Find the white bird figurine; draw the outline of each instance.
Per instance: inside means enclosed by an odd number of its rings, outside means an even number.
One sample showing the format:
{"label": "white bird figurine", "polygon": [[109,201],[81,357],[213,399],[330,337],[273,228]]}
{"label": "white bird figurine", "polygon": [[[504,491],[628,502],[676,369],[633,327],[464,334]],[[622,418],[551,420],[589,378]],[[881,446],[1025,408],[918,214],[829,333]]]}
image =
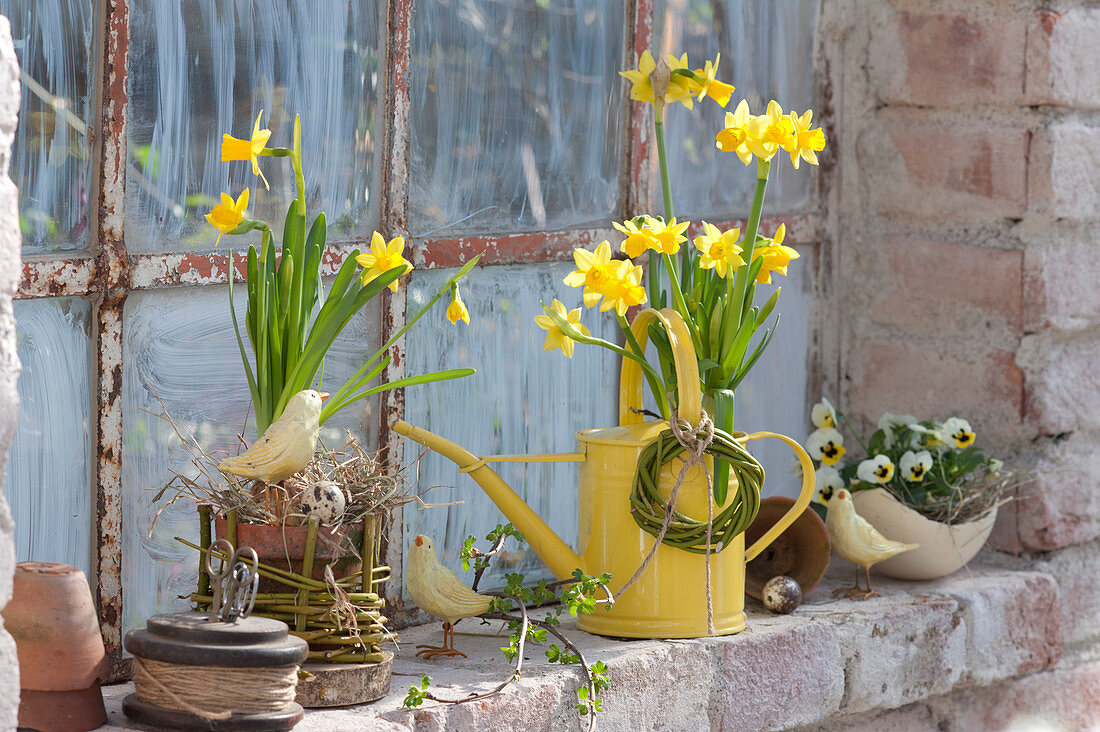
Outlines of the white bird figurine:
{"label": "white bird figurine", "polygon": [[423,535],[417,535],[410,550],[407,564],[404,570],[406,588],[410,596],[419,607],[430,614],[444,620],[444,646],[417,645],[417,655],[432,659],[445,656],[468,656],[454,648],[454,637],[453,624],[459,619],[477,616],[488,611],[494,598],[477,593],[461,582],[455,574],[440,563],[431,539]]}
{"label": "white bird figurine", "polygon": [[266,485],[278,483],[304,469],[313,457],[319,432],[319,421],[323,399],[329,395],[312,390],[304,390],[295,394],[288,402],[282,415],[269,425],[263,436],[243,453],[223,459],[218,466],[222,471],[246,478],[263,481]]}
{"label": "white bird figurine", "polygon": [[[884,537],[865,519],[856,513],[850,491],[842,489],[836,493],[828,503],[826,525],[834,552],[840,557],[857,564],[855,587],[841,587],[834,590],[833,595],[844,595],[850,598],[858,596],[862,599],[880,594],[871,589],[869,571],[871,566],[898,554],[918,548],[919,544],[897,542]],[[867,589],[863,590],[859,583],[859,566],[864,568],[867,580]]]}

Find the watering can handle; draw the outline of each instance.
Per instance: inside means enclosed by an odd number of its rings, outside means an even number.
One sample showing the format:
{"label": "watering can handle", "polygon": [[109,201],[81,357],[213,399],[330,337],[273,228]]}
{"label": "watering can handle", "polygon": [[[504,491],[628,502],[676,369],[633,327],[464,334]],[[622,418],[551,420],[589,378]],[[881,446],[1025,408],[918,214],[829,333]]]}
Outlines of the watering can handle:
{"label": "watering can handle", "polygon": [[[692,424],[697,424],[701,418],[702,400],[697,360],[689,330],[681,315],[675,309],[667,308],[658,311],[648,307],[636,316],[630,329],[643,350],[648,340],[648,327],[655,321],[660,322],[667,333],[673,354],[678,387],[678,415]],[[620,380],[619,424],[624,425],[642,423],[644,418],[641,412],[643,395],[643,376],[641,366],[632,359],[623,357]]]}
{"label": "watering can handle", "polygon": [[788,444],[795,452],[800,462],[802,471],[802,485],[800,495],[795,503],[780,520],[747,549],[745,553],[745,561],[750,561],[758,555],[796,520],[808,506],[815,488],[815,471],[812,461],[802,446],[792,439],[780,434],[769,432],[757,432],[746,436],[750,440],[769,437],[778,439]]}

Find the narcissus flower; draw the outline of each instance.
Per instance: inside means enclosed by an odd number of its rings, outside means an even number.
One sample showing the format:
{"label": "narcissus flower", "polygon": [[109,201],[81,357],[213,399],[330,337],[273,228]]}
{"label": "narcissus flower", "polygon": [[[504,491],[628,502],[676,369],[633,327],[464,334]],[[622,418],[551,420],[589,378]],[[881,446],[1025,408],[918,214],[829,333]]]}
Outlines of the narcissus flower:
{"label": "narcissus flower", "polygon": [[638,69],[619,71],[620,75],[628,79],[632,85],[630,95],[632,100],[655,104],[654,92],[651,75],[656,68],[655,61],[650,51],[646,50],[640,55]]}
{"label": "narcissus flower", "polygon": [[458,291],[458,287],[452,287],[452,298],[446,312],[446,316],[451,323],[456,325],[460,320],[469,325],[470,321],[469,313]]}
{"label": "narcissus flower", "polygon": [[923,450],[915,453],[909,450],[902,455],[899,461],[899,467],[904,480],[910,482],[919,482],[923,480],[933,464],[933,459],[929,451]]}
{"label": "narcissus flower", "polygon": [[205,217],[208,223],[220,232],[216,244],[220,242],[221,237],[235,228],[243,221],[249,198],[249,189],[245,188],[235,202],[227,193],[221,193],[220,201]]}
{"label": "narcissus flower", "polygon": [[[544,344],[544,350],[560,349],[565,356],[572,358],[576,341],[564,334],[552,318],[547,315],[537,315],[534,319],[538,326],[548,332]],[[580,322],[582,308],[577,308],[567,312],[563,303],[556,299],[552,303],[552,309],[563,317],[579,331],[584,336],[590,335],[589,329]]]}
{"label": "narcissus flower", "polygon": [[[362,276],[362,283],[366,284],[386,272],[398,267],[404,267],[403,275],[413,269],[412,264],[403,257],[404,239],[400,236],[393,238],[387,244],[380,233],[374,232],[372,236],[369,252],[359,254],[355,259],[364,269]],[[394,280],[389,286],[390,290],[394,292],[398,291],[398,281]]]}
{"label": "narcissus flower", "polygon": [[823,505],[827,505],[835,493],[844,487],[845,483],[837,468],[826,466],[822,466],[815,471],[815,491],[813,500],[818,503]]}
{"label": "narcissus flower", "polygon": [[644,217],[644,222],[639,225],[633,220],[628,220],[622,223],[613,222],[613,227],[627,237],[621,245],[621,249],[629,258],[636,258],[649,249],[658,249],[659,246],[650,227],[650,221],[649,217]]}
{"label": "narcissus flower", "polygon": [[956,417],[952,417],[944,422],[942,432],[953,443],[955,447],[962,449],[972,445],[976,437],[967,420]]}
{"label": "narcissus flower", "polygon": [[679,102],[689,109],[693,109],[693,98],[699,87],[699,83],[690,75],[673,73],[679,70],[689,70],[687,54],[683,53],[679,59],[675,55],[669,54],[668,59],[670,70],[670,74],[668,90],[665,95],[665,102],[669,104]]}
{"label": "narcissus flower", "polygon": [[574,250],[573,256],[577,269],[566,276],[563,281],[567,286],[576,287],[583,287],[582,299],[586,307],[592,307],[599,302],[604,293],[602,289],[611,275],[611,248],[609,242],[604,239],[594,252],[579,248]]}
{"label": "narcissus flower", "polygon": [[752,159],[752,154],[746,145],[749,123],[752,117],[749,113],[747,100],[741,100],[733,113],[727,112],[724,121],[724,128],[716,134],[716,145],[720,150],[736,153],[744,164],[748,165]]}
{"label": "narcissus flower", "polygon": [[725,278],[728,272],[746,264],[741,256],[742,247],[737,244],[740,237],[740,228],[734,228],[722,233],[714,224],[703,222],[703,234],[696,237],[693,242],[695,246],[702,254],[699,264],[701,269],[714,269],[720,277]]}
{"label": "narcissus flower", "polygon": [[794,130],[783,145],[783,149],[790,153],[793,168],[798,169],[801,160],[805,160],[813,165],[818,165],[817,153],[825,148],[825,133],[820,128],[810,129],[813,111],[808,109],[800,118],[793,112],[789,115]]}
{"label": "narcissus flower", "polygon": [[821,402],[814,405],[811,411],[811,420],[815,427],[821,428],[836,427],[836,413],[834,408],[831,404],[828,399],[823,397]]}
{"label": "narcissus flower", "polygon": [[266,188],[270,189],[268,183],[263,175],[258,163],[258,156],[265,147],[271,135],[271,131],[267,129],[260,129],[260,121],[263,113],[262,109],[256,119],[253,132],[249,140],[242,140],[231,136],[227,134],[223,135],[223,141],[221,151],[221,161],[251,161],[253,173],[261,178]]}
{"label": "narcissus flower", "polygon": [[828,465],[834,465],[842,458],[846,451],[843,445],[843,437],[839,431],[833,428],[820,428],[808,437],[806,443],[806,451],[813,459],[823,462]]}
{"label": "narcissus flower", "polygon": [[766,161],[771,159],[793,133],[794,127],[789,117],[783,113],[782,107],[773,100],[769,102],[765,115],[751,117],[745,129],[746,138],[745,143],[749,151],[759,159]]}
{"label": "narcissus flower", "polygon": [[781,244],[785,237],[785,224],[780,224],[776,231],[771,244],[757,247],[753,253],[753,259],[762,258],[762,264],[757,277],[757,284],[770,284],[772,272],[785,276],[787,272],[787,266],[792,259],[797,259],[800,255],[792,248]]}
{"label": "narcissus flower", "polygon": [[678,253],[680,249],[680,244],[687,241],[687,237],[682,234],[690,225],[689,221],[677,223],[674,217],[665,225],[660,220],[650,218],[649,226],[657,246],[657,250],[670,255]]}
{"label": "narcissus flower", "polygon": [[704,69],[697,69],[696,74],[703,79],[698,82],[698,100],[702,101],[705,96],[709,96],[723,108],[727,105],[736,87],[714,79],[720,59],[720,54],[717,54],[714,61],[706,60]]}
{"label": "narcissus flower", "polygon": [[872,458],[862,461],[857,468],[857,476],[862,482],[877,484],[884,484],[889,482],[893,476],[895,467],[891,460],[886,455],[880,454]]}
{"label": "narcissus flower", "polygon": [[622,260],[611,265],[611,277],[606,280],[601,289],[604,299],[600,306],[600,312],[614,309],[619,316],[625,316],[629,308],[643,303],[647,300],[645,290],[641,284],[643,269],[628,260]]}

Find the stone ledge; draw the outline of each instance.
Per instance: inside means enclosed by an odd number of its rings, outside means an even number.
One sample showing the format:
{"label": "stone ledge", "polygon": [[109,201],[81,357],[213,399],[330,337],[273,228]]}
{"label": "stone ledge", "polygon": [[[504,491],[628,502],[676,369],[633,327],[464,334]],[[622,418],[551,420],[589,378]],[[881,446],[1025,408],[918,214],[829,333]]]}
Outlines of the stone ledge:
{"label": "stone ledge", "polygon": [[[813,724],[842,715],[901,707],[959,689],[984,686],[1055,665],[1061,656],[1062,640],[1057,587],[1050,574],[976,566],[938,582],[910,583],[874,578],[882,596],[862,602],[831,599],[830,590],[853,577],[851,565],[836,559],[830,573],[792,616],[774,616],[750,601],[748,630],[734,636],[681,641],[629,641],[598,637],[567,629],[591,662],[602,659],[610,669],[613,687],[604,694],[604,712],[599,719],[600,730],[677,729],[780,729]],[[540,648],[530,647],[522,679],[500,694],[475,703],[454,706],[431,703],[411,712],[400,708],[409,684],[424,674],[432,676],[434,692],[454,698],[491,688],[509,673],[499,650],[498,624],[480,626],[469,620],[459,626],[458,647],[469,654],[469,660],[427,662],[414,657],[416,643],[440,641],[439,624],[404,629],[395,661],[391,694],[373,705],[310,712],[296,730],[312,732],[323,730],[581,729],[572,709],[579,671],[546,664]],[[121,713],[121,699],[132,689],[128,684],[106,688],[111,730],[136,729]]]}

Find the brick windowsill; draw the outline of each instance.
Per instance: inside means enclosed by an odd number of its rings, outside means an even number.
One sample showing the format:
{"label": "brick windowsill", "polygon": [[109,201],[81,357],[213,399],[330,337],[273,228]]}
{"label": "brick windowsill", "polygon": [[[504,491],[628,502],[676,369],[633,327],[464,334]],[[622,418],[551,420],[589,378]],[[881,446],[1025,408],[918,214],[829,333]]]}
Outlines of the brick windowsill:
{"label": "brick windowsill", "polygon": [[[605,693],[600,730],[679,729],[786,729],[873,710],[894,708],[966,687],[983,686],[1055,665],[1061,656],[1062,636],[1055,580],[1045,573],[973,566],[940,581],[908,583],[874,578],[882,596],[862,602],[831,599],[830,589],[852,580],[851,565],[835,559],[829,574],[792,616],[774,616],[750,600],[748,628],[739,635],[683,641],[626,641],[592,636],[568,627],[569,636],[580,645],[590,661],[603,660],[609,667],[613,687]],[[522,679],[498,695],[470,704],[450,706],[429,702],[411,713],[400,708],[409,684],[424,674],[431,675],[435,692],[453,698],[491,688],[510,672],[499,650],[504,638],[489,635],[500,628],[466,621],[458,627],[457,645],[471,656],[469,660],[429,662],[414,658],[416,643],[438,643],[442,633],[437,623],[402,630],[390,695],[371,706],[309,711],[296,730],[581,729],[572,709],[579,671],[546,664],[540,647],[529,646]],[[105,687],[111,729],[135,729],[121,713],[121,699],[133,689],[129,684]]]}

